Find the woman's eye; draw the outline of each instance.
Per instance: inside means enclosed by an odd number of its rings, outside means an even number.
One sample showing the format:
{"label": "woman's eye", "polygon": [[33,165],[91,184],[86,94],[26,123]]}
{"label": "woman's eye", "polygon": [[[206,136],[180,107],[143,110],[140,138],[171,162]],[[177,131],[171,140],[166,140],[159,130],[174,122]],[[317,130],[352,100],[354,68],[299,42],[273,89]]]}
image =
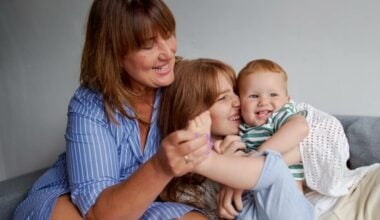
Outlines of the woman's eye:
{"label": "woman's eye", "polygon": [[227,99],[227,96],[222,96],[218,98],[217,101],[222,101]]}
{"label": "woman's eye", "polygon": [[154,45],[154,40],[149,40],[145,42],[141,45],[141,49],[152,49]]}
{"label": "woman's eye", "polygon": [[165,40],[167,40],[173,37],[175,37],[175,33],[173,34],[172,32],[168,32],[164,37]]}

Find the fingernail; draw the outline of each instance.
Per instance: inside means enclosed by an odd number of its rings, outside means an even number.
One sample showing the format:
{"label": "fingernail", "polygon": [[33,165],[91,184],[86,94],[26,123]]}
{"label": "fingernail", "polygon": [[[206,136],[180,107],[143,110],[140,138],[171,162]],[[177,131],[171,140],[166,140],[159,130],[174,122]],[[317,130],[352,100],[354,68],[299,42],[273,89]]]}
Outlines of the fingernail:
{"label": "fingernail", "polygon": [[206,134],[206,138],[208,142],[208,145],[210,149],[212,148],[214,144],[211,138],[210,134]]}
{"label": "fingernail", "polygon": [[211,141],[211,137],[210,134],[206,134],[206,139],[209,141]]}

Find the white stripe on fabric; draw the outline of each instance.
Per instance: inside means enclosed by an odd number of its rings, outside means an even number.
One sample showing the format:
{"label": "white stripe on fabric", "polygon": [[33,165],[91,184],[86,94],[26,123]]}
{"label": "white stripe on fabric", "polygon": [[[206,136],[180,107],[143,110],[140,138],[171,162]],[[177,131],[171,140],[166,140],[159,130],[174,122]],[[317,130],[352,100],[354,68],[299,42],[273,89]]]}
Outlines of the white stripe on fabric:
{"label": "white stripe on fabric", "polygon": [[[67,167],[71,170],[70,183],[72,190],[72,199],[76,203],[83,215],[93,205],[102,190],[127,178],[144,162],[148,160],[157,150],[159,146],[159,134],[156,123],[157,115],[159,92],[157,94],[154,111],[152,117],[152,124],[148,136],[145,148],[145,152],[141,152],[139,130],[137,122],[124,117],[117,113],[115,116],[120,125],[110,124],[108,123],[100,95],[88,89],[82,87],[78,89],[70,103],[68,116],[70,124],[69,123],[66,135],[67,145],[67,159],[72,164]],[[146,214],[152,212],[158,219],[162,219],[160,216],[171,218],[182,215],[186,212],[192,209],[187,206],[173,203],[154,203],[158,206],[148,210]],[[132,111],[127,108],[128,112]]]}
{"label": "white stripe on fabric", "polygon": [[[73,201],[84,215],[95,202],[101,192],[108,187],[126,179],[157,151],[160,141],[160,135],[156,123],[160,94],[158,90],[155,100],[151,128],[149,132],[145,152],[140,152],[139,129],[136,121],[125,118],[119,114],[114,115],[120,124],[119,126],[108,122],[104,109],[101,96],[94,91],[80,86],[70,101],[68,109],[68,122],[65,136],[67,152],[61,155],[56,163],[37,180],[27,197],[18,207],[15,212],[14,219],[48,219],[51,214],[53,204],[60,195],[70,192]],[[171,219],[178,218],[193,208],[183,204],[154,202],[141,219]],[[126,108],[127,112],[131,113],[130,109]]]}

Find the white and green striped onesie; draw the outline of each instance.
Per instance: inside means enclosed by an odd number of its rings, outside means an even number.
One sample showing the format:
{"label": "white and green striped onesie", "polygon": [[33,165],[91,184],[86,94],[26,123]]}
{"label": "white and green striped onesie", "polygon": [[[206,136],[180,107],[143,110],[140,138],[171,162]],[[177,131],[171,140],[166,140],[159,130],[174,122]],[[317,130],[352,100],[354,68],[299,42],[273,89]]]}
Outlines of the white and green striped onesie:
{"label": "white and green striped onesie", "polygon": [[[296,114],[300,114],[306,117],[307,113],[306,111],[301,111],[297,112],[296,106],[294,102],[290,101],[290,102],[285,104],[280,110],[272,114],[268,119],[267,123],[259,126],[254,127],[250,127],[250,126],[244,123],[240,125],[240,135],[247,148],[247,151],[257,150],[258,147],[269,138],[278,130],[281,125],[285,123],[288,118]],[[289,166],[289,168],[293,176],[297,180],[304,180],[304,172],[302,163]]]}

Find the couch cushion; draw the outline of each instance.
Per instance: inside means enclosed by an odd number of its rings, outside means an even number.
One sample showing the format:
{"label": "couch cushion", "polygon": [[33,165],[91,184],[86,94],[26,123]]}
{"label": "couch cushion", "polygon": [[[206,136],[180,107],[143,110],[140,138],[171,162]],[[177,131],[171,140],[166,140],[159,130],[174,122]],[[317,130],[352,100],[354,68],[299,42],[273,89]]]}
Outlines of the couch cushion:
{"label": "couch cushion", "polygon": [[13,212],[16,207],[24,198],[34,182],[43,172],[45,170],[39,170],[34,172],[30,173],[14,178],[0,182],[0,219],[3,220],[12,219]]}
{"label": "couch cushion", "polygon": [[336,116],[341,122],[344,128],[345,132],[347,136],[350,147],[350,156],[349,163],[351,168],[356,168],[362,166],[369,165],[375,163],[380,163],[380,117],[359,116]]}

